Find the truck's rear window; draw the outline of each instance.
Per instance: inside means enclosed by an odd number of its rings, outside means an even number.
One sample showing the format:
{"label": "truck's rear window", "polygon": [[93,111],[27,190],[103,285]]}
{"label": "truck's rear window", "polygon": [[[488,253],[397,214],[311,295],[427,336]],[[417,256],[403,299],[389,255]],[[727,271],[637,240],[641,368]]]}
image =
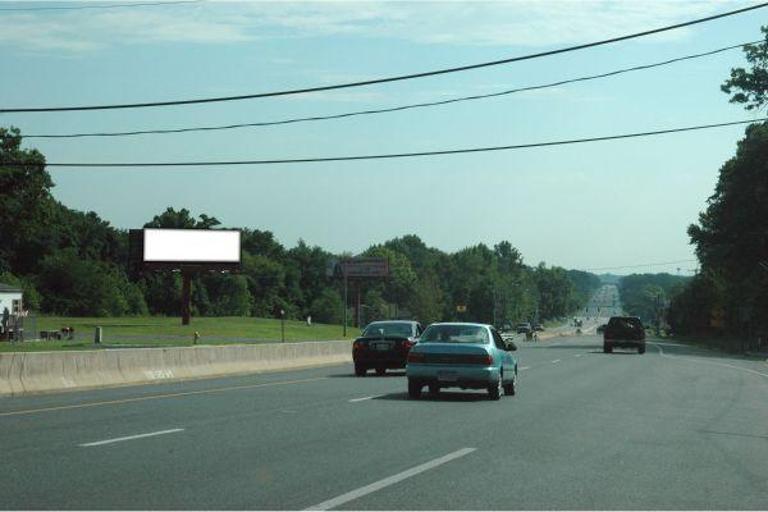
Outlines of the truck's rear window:
{"label": "truck's rear window", "polygon": [[627,329],[642,330],[643,328],[642,324],[638,318],[611,318],[608,324],[608,328],[611,329],[617,328],[622,329]]}

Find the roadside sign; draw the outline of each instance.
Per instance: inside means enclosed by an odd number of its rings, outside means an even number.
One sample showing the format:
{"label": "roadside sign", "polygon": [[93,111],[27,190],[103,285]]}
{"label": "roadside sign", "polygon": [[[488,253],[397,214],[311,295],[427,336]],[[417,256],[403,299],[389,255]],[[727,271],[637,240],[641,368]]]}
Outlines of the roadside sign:
{"label": "roadside sign", "polygon": [[349,278],[362,277],[386,277],[389,273],[388,261],[386,258],[374,257],[369,258],[357,258],[345,260],[341,262],[341,268],[343,275]]}

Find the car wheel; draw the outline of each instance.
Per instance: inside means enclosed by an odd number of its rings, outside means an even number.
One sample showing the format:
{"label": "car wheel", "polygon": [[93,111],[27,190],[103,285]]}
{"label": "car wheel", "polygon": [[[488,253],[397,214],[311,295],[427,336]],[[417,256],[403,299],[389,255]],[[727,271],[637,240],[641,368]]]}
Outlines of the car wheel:
{"label": "car wheel", "polygon": [[497,382],[493,384],[488,386],[488,392],[490,400],[499,400],[503,394],[502,379],[501,381],[501,377]]}
{"label": "car wheel", "polygon": [[646,349],[645,345],[642,345],[638,347],[638,353],[640,354],[644,354],[646,350]]}
{"label": "car wheel", "polygon": [[366,375],[367,369],[366,367],[359,365],[355,365],[355,375],[359,377],[363,377]]}
{"label": "car wheel", "polygon": [[612,346],[608,345],[609,344],[604,344],[603,351],[604,349],[604,353],[612,353]]}
{"label": "car wheel", "polygon": [[430,384],[429,387],[429,391],[431,395],[435,396],[439,395],[440,391],[440,388],[438,384]]}
{"label": "car wheel", "polygon": [[421,393],[422,386],[419,382],[409,379],[408,384],[408,394],[410,398],[415,399],[420,397]]}
{"label": "car wheel", "polygon": [[385,375],[387,369],[379,367],[377,368],[376,369],[376,374],[379,376],[381,376]]}
{"label": "car wheel", "polygon": [[512,396],[516,395],[517,385],[517,376],[516,373],[513,377],[512,381],[505,385],[504,386],[504,394],[507,395]]}

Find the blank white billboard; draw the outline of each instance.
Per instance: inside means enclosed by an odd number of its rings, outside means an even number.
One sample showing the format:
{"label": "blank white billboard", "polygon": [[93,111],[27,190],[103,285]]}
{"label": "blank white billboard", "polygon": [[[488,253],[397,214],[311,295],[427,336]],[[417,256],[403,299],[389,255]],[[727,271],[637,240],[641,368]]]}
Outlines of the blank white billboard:
{"label": "blank white billboard", "polygon": [[193,263],[207,262],[226,263],[240,263],[240,231],[234,230],[167,229],[144,229],[144,241],[143,254],[144,262],[170,262]]}

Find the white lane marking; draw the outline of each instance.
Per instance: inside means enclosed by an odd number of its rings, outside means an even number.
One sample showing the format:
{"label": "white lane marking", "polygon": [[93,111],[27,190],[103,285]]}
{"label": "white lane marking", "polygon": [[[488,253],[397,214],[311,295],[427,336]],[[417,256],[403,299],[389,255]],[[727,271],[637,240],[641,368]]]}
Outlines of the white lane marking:
{"label": "white lane marking", "polygon": [[476,448],[464,448],[425,463],[357,489],[310,507],[304,510],[318,510],[325,511],[361,497],[372,493],[416,475],[439,466],[456,459],[464,456],[476,450]]}
{"label": "white lane marking", "polygon": [[706,361],[702,361],[683,356],[671,356],[666,354],[658,343],[650,342],[657,347],[660,353],[660,356],[669,359],[677,359],[688,362],[726,367],[750,373],[767,378],[768,378],[768,374],[756,371],[751,369],[729,364]]}
{"label": "white lane marking", "polygon": [[377,398],[383,395],[373,395],[375,396],[359,397],[361,398],[350,399],[349,402],[352,403],[359,402],[376,398]]}
{"label": "white lane marking", "polygon": [[520,367],[519,370],[521,371],[530,369],[530,367],[528,366],[522,366],[524,367]]}
{"label": "white lane marking", "polygon": [[561,361],[560,359],[555,359],[557,360],[552,360],[551,363],[557,363]]}
{"label": "white lane marking", "polygon": [[178,428],[176,429],[172,429],[143,434],[110,439],[106,440],[88,443],[81,444],[78,446],[84,447],[88,447],[99,446],[114,443],[131,440],[155,436],[169,434],[183,431],[183,428]]}
{"label": "white lane marking", "polygon": [[582,356],[582,354],[576,354],[575,357],[578,358]]}

